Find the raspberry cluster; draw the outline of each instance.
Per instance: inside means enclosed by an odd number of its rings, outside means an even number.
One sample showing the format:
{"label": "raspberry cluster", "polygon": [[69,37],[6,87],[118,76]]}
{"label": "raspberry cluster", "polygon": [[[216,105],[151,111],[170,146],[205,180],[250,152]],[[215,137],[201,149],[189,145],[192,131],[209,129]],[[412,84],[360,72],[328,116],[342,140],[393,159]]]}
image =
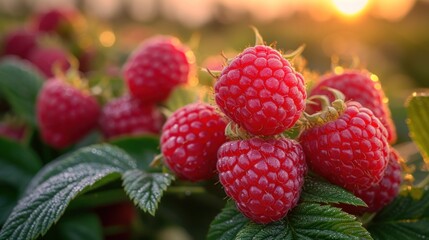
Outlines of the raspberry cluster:
{"label": "raspberry cluster", "polygon": [[[93,130],[99,130],[106,140],[127,135],[160,134],[160,149],[166,166],[181,179],[194,182],[208,180],[217,176],[227,196],[234,200],[238,209],[246,216],[255,222],[264,224],[283,219],[299,202],[306,175],[308,170],[334,184],[342,187],[364,200],[368,208],[340,205],[345,211],[355,214],[378,211],[394,199],[398,193],[401,180],[401,171],[398,161],[399,155],[390,145],[396,141],[396,131],[380,84],[374,74],[363,71],[349,70],[342,73],[323,76],[309,92],[308,97],[304,77],[295,69],[291,59],[294,55],[284,55],[279,50],[259,42],[226,61],[225,66],[211,66],[212,71],[221,67],[214,84],[214,105],[199,101],[179,108],[165,120],[159,107],[179,85],[187,83],[193,71],[194,56],[192,52],[176,38],[171,36],[158,36],[147,39],[130,55],[123,66],[122,77],[126,92],[114,99],[107,99],[104,106],[100,106],[98,99],[92,95],[88,83],[77,74],[64,73],[73,66],[68,53],[49,48],[41,48],[36,41],[38,34],[58,34],[66,38],[70,32],[75,15],[70,13],[50,12],[37,18],[36,31],[20,30],[5,37],[5,53],[29,60],[47,78],[37,98],[36,112],[42,140],[54,148],[62,149],[75,144]],[[301,130],[295,140],[290,138],[284,133],[293,129]],[[12,134],[10,129],[0,125],[0,134]],[[55,74],[54,68],[63,74]]]}
{"label": "raspberry cluster", "polygon": [[[220,182],[228,196],[234,200],[238,209],[246,216],[255,222],[265,224],[282,219],[298,203],[308,167],[314,173],[325,179],[350,191],[365,201],[369,207],[360,207],[342,206],[344,210],[357,214],[379,210],[396,196],[401,179],[400,169],[397,161],[398,155],[389,144],[394,141],[396,134],[379,82],[373,81],[368,73],[351,71],[339,76],[325,77],[314,88],[311,92],[308,106],[306,106],[307,97],[304,78],[282,54],[272,47],[259,44],[253,47],[248,47],[232,59],[228,60],[226,65],[220,72],[214,87],[214,95],[216,104],[221,113],[216,112],[213,107],[200,103],[186,106],[176,111],[167,122],[163,129],[161,140],[161,149],[167,166],[182,179],[196,181],[210,179],[217,169]],[[299,127],[301,131],[296,141],[285,137],[283,133],[293,127]]]}
{"label": "raspberry cluster", "polygon": [[[86,87],[87,83],[74,75],[70,76],[66,74],[60,77],[48,78],[39,94],[37,102],[37,115],[42,137],[45,143],[55,148],[65,148],[77,142],[98,126],[105,139],[109,139],[126,135],[156,134],[160,132],[164,119],[157,105],[161,101],[165,100],[173,89],[180,84],[187,82],[192,61],[188,58],[191,54],[176,38],[166,36],[151,38],[141,44],[130,57],[125,64],[124,77],[128,87],[128,93],[118,98],[109,100],[102,109]],[[50,61],[43,61],[39,58],[52,58],[56,53],[38,49],[30,56],[40,68],[49,71],[50,67]],[[164,67],[168,65],[169,69]],[[150,96],[159,96],[154,98]]]}
{"label": "raspberry cluster", "polygon": [[[194,181],[208,179],[218,172],[220,182],[223,186],[227,195],[236,201],[238,209],[255,222],[266,223],[282,219],[298,202],[307,169],[304,152],[300,144],[294,140],[285,138],[279,134],[295,125],[304,110],[306,97],[304,79],[277,50],[265,45],[257,45],[248,48],[231,60],[221,73],[215,85],[215,98],[217,105],[225,116],[221,116],[212,106],[199,104],[186,106],[174,113],[164,126],[161,139],[161,149],[167,165],[181,178]],[[206,114],[196,112],[197,106],[207,112]],[[226,141],[225,132],[230,139],[236,138],[236,141]],[[212,119],[211,125],[206,119]],[[214,124],[220,121],[224,124]]]}

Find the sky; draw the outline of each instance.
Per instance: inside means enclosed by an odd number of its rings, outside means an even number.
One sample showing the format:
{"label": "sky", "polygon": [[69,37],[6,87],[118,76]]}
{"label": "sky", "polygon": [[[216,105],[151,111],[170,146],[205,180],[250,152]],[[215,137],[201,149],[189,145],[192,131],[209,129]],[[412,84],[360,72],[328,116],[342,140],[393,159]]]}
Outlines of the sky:
{"label": "sky", "polygon": [[354,19],[366,15],[391,21],[399,21],[408,14],[415,4],[416,0],[303,0],[297,1],[291,0],[178,0],[57,0],[0,0],[0,12],[10,15],[21,15],[20,9],[31,9],[39,11],[54,7],[70,7],[83,6],[84,11],[92,16],[107,20],[112,19],[124,14],[136,21],[150,21],[158,17],[178,22],[189,28],[195,28],[200,27],[214,20],[221,21],[239,21],[241,17],[250,15],[255,20],[261,22],[268,22],[293,17],[295,13],[307,14],[316,21],[325,21],[335,17],[341,17],[347,19]]}

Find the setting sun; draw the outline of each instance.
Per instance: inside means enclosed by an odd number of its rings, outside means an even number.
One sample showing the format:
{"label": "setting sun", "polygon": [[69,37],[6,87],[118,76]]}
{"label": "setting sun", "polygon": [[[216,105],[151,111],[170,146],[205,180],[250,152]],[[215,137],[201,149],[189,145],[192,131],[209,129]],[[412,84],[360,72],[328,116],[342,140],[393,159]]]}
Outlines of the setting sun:
{"label": "setting sun", "polygon": [[360,12],[364,9],[368,2],[368,0],[333,0],[333,3],[336,9],[343,14],[348,15],[354,15]]}

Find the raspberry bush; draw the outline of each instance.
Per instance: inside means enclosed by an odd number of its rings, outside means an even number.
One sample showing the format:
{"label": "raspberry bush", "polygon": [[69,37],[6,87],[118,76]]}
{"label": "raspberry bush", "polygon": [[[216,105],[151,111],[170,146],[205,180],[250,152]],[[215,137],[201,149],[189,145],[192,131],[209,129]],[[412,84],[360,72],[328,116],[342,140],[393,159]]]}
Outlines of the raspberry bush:
{"label": "raspberry bush", "polygon": [[[196,76],[199,52],[174,36],[156,36],[143,39],[141,45],[129,51],[116,66],[107,54],[90,43],[80,44],[78,31],[95,31],[84,27],[85,21],[78,12],[52,10],[39,15],[22,28],[4,35],[0,65],[0,131],[0,239],[167,239],[188,234],[197,239],[429,239],[429,176],[424,172],[429,154],[429,94],[422,92],[413,93],[406,102],[411,140],[406,146],[418,146],[419,154],[408,154],[401,145],[394,145],[397,134],[381,83],[366,69],[349,69],[315,78],[299,64],[303,47],[289,53],[266,44],[255,28],[256,44],[243,43],[242,50],[225,59],[222,66],[207,63],[207,76]],[[43,38],[52,38],[62,43],[54,47],[45,45]]]}

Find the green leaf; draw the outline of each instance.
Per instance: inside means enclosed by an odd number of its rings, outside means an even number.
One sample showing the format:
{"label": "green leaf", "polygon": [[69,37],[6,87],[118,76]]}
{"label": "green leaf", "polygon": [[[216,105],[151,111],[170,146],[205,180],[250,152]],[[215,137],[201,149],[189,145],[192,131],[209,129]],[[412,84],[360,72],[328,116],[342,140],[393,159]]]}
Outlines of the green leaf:
{"label": "green leaf", "polygon": [[329,183],[324,181],[322,181],[312,177],[306,177],[304,184],[303,190],[301,196],[301,200],[306,202],[327,203],[343,203],[358,206],[367,206],[365,202],[355,196],[351,193],[338,186]]}
{"label": "green leaf", "polygon": [[390,204],[386,207],[369,223],[368,228],[374,239],[402,239],[406,240],[419,239],[429,239],[429,190],[418,189],[414,189],[408,194],[399,196]]}
{"label": "green leaf", "polygon": [[289,228],[286,223],[282,221],[278,221],[267,225],[263,225],[250,222],[243,227],[235,239],[244,239],[242,240],[248,239],[255,240],[260,239],[281,240],[285,240],[298,239],[293,234],[293,230]]}
{"label": "green leaf", "polygon": [[122,150],[114,146],[107,144],[102,144],[100,145],[95,145],[83,148],[71,154],[64,155],[43,168],[31,181],[27,189],[27,193],[33,191],[39,185],[50,178],[57,175],[62,172],[66,173],[80,167],[93,169],[97,171],[97,167],[104,166],[119,169],[121,173],[137,167],[135,160]]}
{"label": "green leaf", "polygon": [[59,238],[63,240],[80,240],[84,239],[99,240],[103,240],[102,226],[100,220],[96,214],[85,213],[80,215],[70,216],[61,220],[58,224]]}
{"label": "green leaf", "polygon": [[26,194],[18,203],[15,207],[4,225],[0,235],[0,239],[34,239],[40,235],[44,235],[47,231],[63,214],[70,201],[96,184],[101,185],[100,182],[106,183],[118,178],[120,174],[137,167],[134,160],[119,148],[104,144],[83,148],[49,164],[37,174],[30,184]]}
{"label": "green leaf", "polygon": [[11,106],[13,110],[17,115],[22,117],[29,124],[36,127],[35,105],[38,92],[43,83],[43,80],[39,74],[33,68],[22,61],[8,59],[0,62],[0,93],[7,101]]}
{"label": "green leaf", "polygon": [[355,217],[344,212],[337,208],[326,205],[322,205],[311,203],[303,203],[294,208],[293,210],[287,218],[287,222],[292,230],[294,238],[291,239],[369,239],[373,239],[359,221],[357,221]]}
{"label": "green leaf", "polygon": [[1,151],[0,158],[0,182],[6,183],[10,185],[14,186],[21,191],[24,190],[28,183],[41,167],[42,165],[41,160],[37,156],[31,149],[16,142],[8,140],[9,139],[0,138],[0,147]]}
{"label": "green leaf", "polygon": [[407,122],[410,132],[410,136],[417,145],[423,156],[426,163],[429,164],[429,129],[427,125],[429,121],[429,92],[421,92],[419,93],[414,93],[407,103],[408,120]]}
{"label": "green leaf", "polygon": [[240,213],[235,206],[234,201],[228,201],[226,205],[223,209],[220,214],[218,214],[210,225],[209,231],[207,237],[208,240],[222,240],[235,239],[238,233],[246,224],[250,222],[250,220]]}
{"label": "green leaf", "polygon": [[[233,211],[229,205],[216,217],[211,226],[209,232],[208,239],[215,239],[220,236],[225,240],[234,239],[246,240],[271,239],[283,239],[287,240],[302,239],[372,239],[368,232],[362,226],[361,222],[357,221],[355,217],[343,212],[339,209],[328,205],[321,205],[314,203],[301,203],[290,212],[283,220],[269,224],[264,225],[254,223],[249,221],[245,222],[241,217],[232,214]],[[221,235],[221,231],[230,231],[230,234]],[[239,219],[239,221],[231,221],[232,217]],[[226,211],[231,213],[229,219]],[[235,214],[238,214],[237,209]]]}
{"label": "green leaf", "polygon": [[159,202],[164,192],[171,183],[174,178],[172,175],[164,173],[146,173],[140,170],[135,169],[126,172],[123,176],[123,184],[125,191],[134,202],[134,203],[140,207],[143,211],[148,212],[154,216]]}
{"label": "green leaf", "polygon": [[122,137],[111,140],[110,144],[120,147],[122,149],[132,156],[133,158],[137,160],[138,168],[148,170],[149,165],[157,154],[159,154],[159,138],[155,136],[151,135],[147,135],[141,136]]}

